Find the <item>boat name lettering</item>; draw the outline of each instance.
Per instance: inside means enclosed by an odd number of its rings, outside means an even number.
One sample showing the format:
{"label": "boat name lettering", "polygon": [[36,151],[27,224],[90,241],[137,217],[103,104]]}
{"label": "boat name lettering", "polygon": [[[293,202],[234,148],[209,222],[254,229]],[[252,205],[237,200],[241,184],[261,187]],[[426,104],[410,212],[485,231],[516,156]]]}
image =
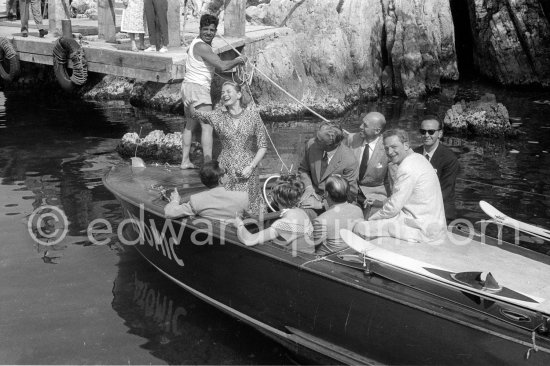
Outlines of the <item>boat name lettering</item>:
{"label": "boat name lettering", "polygon": [[149,225],[146,225],[146,223],[142,209],[140,209],[140,217],[136,216],[127,209],[126,212],[132,225],[139,236],[139,238],[131,244],[137,244],[138,239],[140,245],[145,245],[145,240],[148,245],[155,248],[159,252],[169,259],[173,260],[180,266],[184,266],[184,262],[176,255],[174,246],[180,244],[183,233],[183,224],[178,232],[174,229],[172,220],[165,220],[161,231],[158,230],[154,219],[149,218]]}

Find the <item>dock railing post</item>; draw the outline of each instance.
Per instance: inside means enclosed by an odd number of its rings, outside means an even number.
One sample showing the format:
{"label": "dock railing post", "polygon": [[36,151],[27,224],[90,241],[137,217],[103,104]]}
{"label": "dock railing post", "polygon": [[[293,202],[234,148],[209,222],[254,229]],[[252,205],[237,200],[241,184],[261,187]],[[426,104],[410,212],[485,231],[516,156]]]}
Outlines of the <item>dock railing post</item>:
{"label": "dock railing post", "polygon": [[168,1],[168,10],[167,14],[168,26],[168,34],[169,42],[168,46],[173,47],[181,47],[180,26],[181,11],[180,4],[180,0],[177,1]]}
{"label": "dock railing post", "polygon": [[66,19],[66,16],[62,1],[64,0],[48,0],[48,27],[49,33],[55,36],[62,36],[62,20]]}
{"label": "dock railing post", "polygon": [[245,35],[246,13],[245,14],[246,6],[246,0],[232,0],[230,1],[226,1],[225,5],[224,18],[224,35],[228,37],[234,37],[243,38]]}
{"label": "dock railing post", "polygon": [[116,0],[98,0],[98,38],[106,41],[114,43],[115,42],[116,28],[115,1]]}

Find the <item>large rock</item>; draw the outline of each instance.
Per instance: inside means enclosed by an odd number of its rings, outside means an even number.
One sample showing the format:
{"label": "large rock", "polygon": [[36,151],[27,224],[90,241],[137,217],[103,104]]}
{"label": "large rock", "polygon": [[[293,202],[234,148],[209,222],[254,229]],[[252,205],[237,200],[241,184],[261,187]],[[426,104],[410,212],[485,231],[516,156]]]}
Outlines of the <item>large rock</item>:
{"label": "large rock", "polygon": [[[409,97],[418,97],[438,88],[441,79],[458,79],[458,74],[454,49],[454,37],[451,14],[448,0],[428,0],[417,2],[387,0],[382,2],[357,0],[311,0],[305,1],[273,0],[268,4],[262,4],[246,10],[250,20],[256,22],[262,21],[268,25],[279,25],[283,22],[295,32],[294,40],[282,39],[271,47],[282,48],[282,56],[279,60],[273,50],[264,50],[264,54],[271,57],[261,65],[273,69],[288,67],[297,72],[291,80],[306,82],[301,95],[320,100],[328,95],[343,100],[353,100],[376,97],[382,92],[403,94]],[[294,64],[289,64],[290,59]]]}
{"label": "large rock", "polygon": [[547,0],[468,0],[470,12],[473,16],[472,23],[472,32],[474,36],[474,59],[478,68],[479,72],[505,85],[520,85],[539,84],[546,87],[550,86],[550,28],[548,19],[545,15],[540,2]]}
{"label": "large rock", "polygon": [[518,136],[518,130],[513,128],[509,120],[509,115],[505,106],[496,102],[494,94],[487,94],[479,100],[468,102],[462,101],[452,106],[446,113],[444,120],[444,125],[446,129],[456,132],[484,136]]}

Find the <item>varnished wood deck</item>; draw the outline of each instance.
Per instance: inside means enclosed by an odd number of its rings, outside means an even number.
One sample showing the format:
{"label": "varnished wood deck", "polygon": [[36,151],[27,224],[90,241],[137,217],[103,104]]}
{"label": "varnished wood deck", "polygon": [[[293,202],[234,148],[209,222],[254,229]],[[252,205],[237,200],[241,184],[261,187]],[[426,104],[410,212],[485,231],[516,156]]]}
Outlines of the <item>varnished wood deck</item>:
{"label": "varnished wood deck", "polygon": [[[182,81],[185,71],[186,47],[198,34],[198,20],[188,20],[185,28],[184,43],[181,47],[170,47],[168,53],[149,53],[131,51],[129,42],[116,43],[107,43],[90,34],[97,33],[97,21],[78,19],[72,19],[73,33],[81,33],[83,37],[81,42],[88,64],[89,72],[107,74],[163,83]],[[52,53],[57,37],[50,34],[43,38],[38,38],[38,31],[32,21],[29,22],[29,37],[22,37],[20,31],[20,21],[8,21],[4,19],[0,23],[0,37],[6,37],[13,43],[21,61],[49,65],[53,65],[53,58]],[[290,32],[289,28],[279,28],[263,26],[247,26],[245,38],[227,38],[231,46],[218,37],[213,42],[214,51],[220,55],[227,52],[232,52],[231,45],[238,49],[249,44],[264,41]],[[223,25],[219,24],[219,31],[223,36]],[[146,46],[150,45],[146,38]],[[246,55],[246,46],[243,51]],[[46,19],[43,24],[48,24]]]}

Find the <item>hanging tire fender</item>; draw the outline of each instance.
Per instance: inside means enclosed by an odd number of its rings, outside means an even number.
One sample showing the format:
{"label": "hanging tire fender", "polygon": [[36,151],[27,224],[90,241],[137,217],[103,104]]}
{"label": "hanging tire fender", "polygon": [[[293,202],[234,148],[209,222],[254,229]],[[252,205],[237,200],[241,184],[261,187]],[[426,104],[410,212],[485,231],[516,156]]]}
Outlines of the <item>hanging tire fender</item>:
{"label": "hanging tire fender", "polygon": [[[0,77],[4,80],[10,82],[16,80],[20,73],[20,62],[14,47],[12,43],[8,39],[4,37],[0,37]],[[5,59],[9,68],[6,72],[4,61]]]}
{"label": "hanging tire fender", "polygon": [[[87,77],[87,64],[82,47],[78,43],[77,41],[72,38],[62,37],[57,40],[53,50],[53,66],[55,75],[58,82],[62,89],[69,92],[74,90],[78,86],[85,84]],[[73,66],[71,75],[69,76],[67,68],[69,58],[72,62]]]}

